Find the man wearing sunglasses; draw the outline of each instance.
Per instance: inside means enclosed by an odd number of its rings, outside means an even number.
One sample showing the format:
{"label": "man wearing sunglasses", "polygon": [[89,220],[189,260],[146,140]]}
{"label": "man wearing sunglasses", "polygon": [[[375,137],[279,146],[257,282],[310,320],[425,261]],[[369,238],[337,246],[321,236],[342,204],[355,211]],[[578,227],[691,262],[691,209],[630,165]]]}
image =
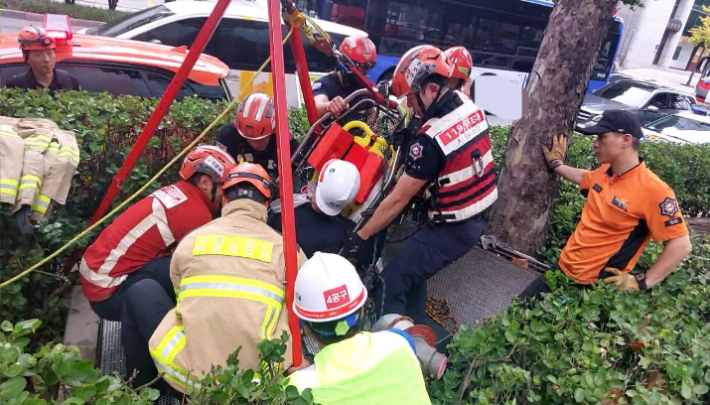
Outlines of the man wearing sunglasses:
{"label": "man wearing sunglasses", "polygon": [[25,60],[29,67],[26,73],[17,75],[6,82],[6,88],[37,89],[46,88],[53,92],[57,90],[81,90],[78,79],[66,71],[56,68],[56,44],[54,38],[48,36],[44,29],[29,25],[23,27],[18,36],[18,41]]}
{"label": "man wearing sunglasses", "polygon": [[[328,112],[337,116],[350,106],[344,100],[348,95],[361,88],[352,74],[340,65],[335,71],[320,78],[313,84],[313,92],[317,110],[319,117]],[[365,74],[375,66],[377,57],[375,45],[367,38],[351,36],[344,39],[340,46],[340,52],[345,56],[354,62],[355,66],[361,73]]]}

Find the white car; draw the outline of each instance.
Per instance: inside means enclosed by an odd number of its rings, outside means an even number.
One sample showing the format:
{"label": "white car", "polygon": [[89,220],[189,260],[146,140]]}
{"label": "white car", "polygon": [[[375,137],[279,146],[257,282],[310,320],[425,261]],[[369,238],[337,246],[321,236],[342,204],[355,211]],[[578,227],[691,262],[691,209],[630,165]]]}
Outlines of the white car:
{"label": "white car", "polygon": [[[240,85],[251,79],[255,71],[270,56],[269,41],[267,4],[266,0],[233,0],[228,7],[218,27],[203,52],[215,56],[229,66],[230,74],[227,79],[227,83],[233,95],[243,97],[253,92],[272,93],[271,73],[264,73],[257,78],[251,86],[239,95]],[[143,10],[101,26],[84,30],[81,33],[158,43],[177,47],[182,46],[190,47],[215,6],[215,2],[199,1],[175,1]],[[317,50],[304,38],[304,46],[309,71],[312,80],[333,70],[337,62],[334,57],[329,57]],[[300,105],[300,93],[290,46],[286,45],[284,50],[288,100],[290,106]],[[314,19],[323,30],[329,33],[338,45],[347,36],[368,37],[366,32],[332,22]],[[288,30],[282,22],[282,30],[284,37]]]}
{"label": "white car", "polygon": [[683,144],[695,144],[710,143],[710,117],[689,113],[682,112],[664,117],[645,125],[642,128],[644,136],[641,140],[653,142],[663,142]]}

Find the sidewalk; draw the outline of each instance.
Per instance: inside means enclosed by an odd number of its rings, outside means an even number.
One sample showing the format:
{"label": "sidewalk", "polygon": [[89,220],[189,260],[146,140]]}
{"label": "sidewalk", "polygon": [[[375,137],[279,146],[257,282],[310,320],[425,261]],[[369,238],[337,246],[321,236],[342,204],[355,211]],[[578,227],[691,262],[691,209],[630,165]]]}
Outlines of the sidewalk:
{"label": "sidewalk", "polygon": [[647,81],[655,83],[664,87],[668,87],[689,95],[693,95],[694,89],[700,78],[700,74],[696,72],[690,86],[685,86],[692,72],[653,66],[655,67],[631,69],[619,69],[618,73],[630,77],[634,79]]}

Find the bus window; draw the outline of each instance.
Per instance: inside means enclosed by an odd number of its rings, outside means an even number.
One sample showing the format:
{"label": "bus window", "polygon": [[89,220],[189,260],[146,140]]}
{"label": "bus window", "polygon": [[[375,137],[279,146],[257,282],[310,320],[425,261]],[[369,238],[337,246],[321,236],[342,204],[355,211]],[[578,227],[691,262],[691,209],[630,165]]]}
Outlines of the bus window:
{"label": "bus window", "polygon": [[612,26],[606,38],[602,44],[592,75],[591,80],[599,80],[606,81],[610,72],[611,72],[614,59],[620,39],[621,32],[620,27],[620,22],[616,20],[612,22]]}

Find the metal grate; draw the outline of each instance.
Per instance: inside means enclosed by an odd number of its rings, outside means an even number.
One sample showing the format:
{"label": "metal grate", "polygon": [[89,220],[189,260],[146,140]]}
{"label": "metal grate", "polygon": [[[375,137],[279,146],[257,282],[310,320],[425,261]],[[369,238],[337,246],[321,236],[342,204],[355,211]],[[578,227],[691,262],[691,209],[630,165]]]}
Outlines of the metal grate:
{"label": "metal grate", "polygon": [[[113,375],[117,374],[122,377],[126,375],[125,356],[121,341],[121,323],[119,322],[101,319],[99,327],[99,340],[98,355],[99,367],[102,375]],[[157,405],[177,405],[180,403],[177,399],[170,395],[165,395],[158,398]]]}
{"label": "metal grate", "polygon": [[[475,247],[464,256],[431,278],[428,283],[428,292],[430,296],[447,300],[453,313],[461,324],[475,327],[481,322],[505,309],[513,298],[523,291],[539,274],[531,270],[519,267],[508,260],[488,251]],[[405,220],[390,232],[390,240],[400,240],[417,231],[418,227],[415,223]],[[385,264],[392,260],[405,241],[391,243],[386,246],[383,256]]]}

